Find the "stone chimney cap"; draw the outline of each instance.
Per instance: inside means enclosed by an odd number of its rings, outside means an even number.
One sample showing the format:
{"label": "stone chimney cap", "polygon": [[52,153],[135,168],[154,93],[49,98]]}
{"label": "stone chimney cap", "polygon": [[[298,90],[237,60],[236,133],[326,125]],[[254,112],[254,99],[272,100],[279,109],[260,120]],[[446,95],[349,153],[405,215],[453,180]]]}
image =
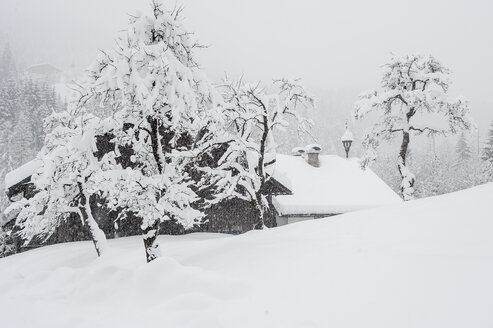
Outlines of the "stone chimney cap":
{"label": "stone chimney cap", "polygon": [[313,153],[318,154],[320,153],[322,149],[321,145],[317,144],[310,144],[305,147],[305,152],[308,153]]}
{"label": "stone chimney cap", "polygon": [[291,152],[293,156],[301,156],[305,154],[305,149],[302,147],[297,147],[293,148]]}

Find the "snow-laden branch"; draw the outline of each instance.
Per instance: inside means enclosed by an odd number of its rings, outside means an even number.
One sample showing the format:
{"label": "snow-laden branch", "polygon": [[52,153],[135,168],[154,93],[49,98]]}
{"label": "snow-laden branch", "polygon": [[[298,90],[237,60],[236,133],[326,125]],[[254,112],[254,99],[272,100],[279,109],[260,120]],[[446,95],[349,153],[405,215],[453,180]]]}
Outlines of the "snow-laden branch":
{"label": "snow-laden branch", "polygon": [[257,221],[254,228],[261,230],[264,226],[264,213],[268,205],[265,192],[265,185],[270,176],[275,163],[275,148],[274,131],[289,126],[289,118],[294,119],[299,133],[308,132],[311,126],[312,122],[300,115],[300,110],[313,108],[315,104],[314,98],[295,80],[282,79],[274,80],[272,84],[267,86],[259,82],[255,83],[247,83],[241,79],[235,82],[225,81],[219,86],[225,101],[225,113],[227,117],[227,123],[235,137],[235,141],[230,144],[227,152],[220,162],[228,170],[233,167],[234,171],[231,176],[228,192],[234,191],[236,197],[241,197],[252,203],[257,214]]}

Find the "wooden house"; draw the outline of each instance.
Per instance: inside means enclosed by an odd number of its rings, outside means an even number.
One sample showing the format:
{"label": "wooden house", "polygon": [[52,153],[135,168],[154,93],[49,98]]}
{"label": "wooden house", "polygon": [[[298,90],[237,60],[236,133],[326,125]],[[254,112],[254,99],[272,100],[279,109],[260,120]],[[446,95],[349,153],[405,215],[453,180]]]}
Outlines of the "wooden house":
{"label": "wooden house", "polygon": [[272,175],[278,182],[290,189],[291,194],[274,196],[272,201],[275,211],[277,227],[283,225],[300,221],[331,216],[358,210],[400,203],[403,200],[370,169],[363,170],[356,158],[342,158],[336,155],[320,155],[320,147],[316,145],[311,145],[307,147],[294,149],[293,155],[277,155],[275,169]]}

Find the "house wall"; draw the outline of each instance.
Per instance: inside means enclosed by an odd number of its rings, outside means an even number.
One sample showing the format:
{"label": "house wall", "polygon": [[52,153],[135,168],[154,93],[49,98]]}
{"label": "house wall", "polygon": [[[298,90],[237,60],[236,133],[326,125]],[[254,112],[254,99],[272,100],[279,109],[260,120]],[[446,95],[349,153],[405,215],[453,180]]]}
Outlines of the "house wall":
{"label": "house wall", "polygon": [[[252,204],[242,199],[235,198],[220,202],[219,204],[213,206],[205,211],[207,222],[193,230],[197,231],[216,232],[237,234],[252,230],[252,229],[256,222],[255,219],[255,212]],[[264,215],[264,222],[267,227],[275,227],[275,218],[273,210],[268,210]]]}
{"label": "house wall", "polygon": [[312,216],[301,216],[299,217],[289,217],[288,220],[288,224],[304,221],[308,220],[312,220],[316,218]]}
{"label": "house wall", "polygon": [[277,214],[276,216],[276,220],[277,226],[281,226],[293,223],[310,220],[316,219],[333,216],[339,214],[322,214],[324,215],[316,214],[312,215],[296,216],[282,216]]}
{"label": "house wall", "polygon": [[293,223],[309,220],[312,220],[316,218],[313,216],[284,216],[276,215],[276,220],[277,226],[281,226]]}
{"label": "house wall", "polygon": [[276,224],[279,228],[279,226],[287,225],[288,223],[288,217],[287,217],[276,215]]}
{"label": "house wall", "polygon": [[[236,198],[223,201],[206,210],[206,222],[187,231],[173,220],[164,221],[160,226],[159,233],[167,235],[176,235],[194,232],[215,232],[237,234],[243,233],[252,229],[255,223],[255,214],[252,204],[242,199]],[[140,221],[131,215],[123,221],[117,221],[119,211],[110,211],[106,206],[106,201],[93,194],[90,198],[90,204],[93,215],[108,239],[137,235],[141,235]],[[47,240],[36,238],[28,245],[24,245],[20,237],[16,236],[13,241],[17,252],[46,245],[75,241],[90,240],[90,235],[87,227],[83,225],[77,214],[71,214],[66,220],[62,220],[59,226]],[[21,183],[9,188],[8,193],[11,198],[31,198],[36,192],[29,176]],[[266,226],[275,227],[275,216],[271,205],[264,218]],[[15,232],[19,230],[14,226],[15,216],[12,216],[9,225],[4,227]],[[116,220],[118,224],[118,228],[114,225]]]}

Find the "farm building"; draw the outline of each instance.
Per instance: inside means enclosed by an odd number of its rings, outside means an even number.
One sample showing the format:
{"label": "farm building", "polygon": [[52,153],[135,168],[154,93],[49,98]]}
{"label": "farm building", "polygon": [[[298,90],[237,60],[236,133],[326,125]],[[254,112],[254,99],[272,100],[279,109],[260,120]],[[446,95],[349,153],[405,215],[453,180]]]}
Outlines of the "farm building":
{"label": "farm building", "polygon": [[[369,169],[362,171],[356,158],[345,159],[335,155],[320,155],[321,147],[317,145],[310,145],[306,147],[294,149],[293,155],[278,154],[273,169],[268,171],[270,176],[267,181],[265,193],[270,205],[265,216],[265,222],[268,227],[274,227],[305,220],[331,216],[357,210],[402,202],[400,197]],[[200,231],[238,234],[251,230],[254,224],[254,211],[251,203],[241,199],[229,199],[206,209],[206,220],[202,225],[195,227],[190,231]],[[140,233],[138,220],[131,220],[120,226],[113,224],[117,221],[118,213],[109,211],[105,206],[105,200],[93,195],[89,201],[95,217],[108,238],[134,235]],[[8,198],[12,201],[32,197],[36,191],[31,181],[31,177],[42,164],[39,160],[34,160],[7,174],[5,180]],[[48,244],[88,239],[88,235],[77,216],[73,214],[59,227],[57,231],[47,242]],[[188,232],[172,221],[162,222],[160,232],[164,234],[182,234]],[[98,148],[103,153],[107,152],[112,146],[104,141],[98,141]],[[11,226],[16,216],[3,217],[3,224],[7,223]],[[36,244],[30,247],[40,246]]]}
{"label": "farm building", "polygon": [[345,159],[335,155],[320,155],[320,146],[313,145],[310,147],[293,149],[293,155],[277,155],[275,169],[272,176],[291,191],[291,195],[280,195],[274,196],[272,201],[276,214],[276,222],[278,226],[300,221],[330,216],[368,208],[400,203],[402,199],[370,169],[362,170],[356,158]]}
{"label": "farm building", "polygon": [[[206,217],[204,223],[189,230],[185,229],[171,220],[163,222],[160,227],[160,234],[183,234],[189,232],[215,232],[237,234],[252,230],[255,222],[255,217],[253,205],[247,201],[237,198],[232,198],[213,205],[205,210]],[[141,234],[139,220],[129,219],[122,223],[118,221],[118,212],[109,210],[105,205],[105,200],[93,194],[90,199],[90,203],[93,214],[107,238],[122,237]],[[42,164],[40,160],[33,160],[7,174],[5,178],[6,191],[9,199],[14,202],[25,198],[29,199],[35,195],[36,191],[35,187],[31,181],[31,177]],[[20,240],[16,241],[17,252],[26,248],[38,247],[47,244],[53,244],[72,241],[86,240],[90,238],[87,229],[81,222],[77,214],[73,213],[67,219],[62,222],[53,235],[46,241],[35,240],[29,245],[23,246]],[[290,191],[274,179],[269,179],[265,186],[270,206],[265,216],[265,222],[268,227],[275,227],[276,222],[272,204],[272,197],[276,195],[289,194]],[[6,226],[8,231],[13,228],[17,213],[9,213],[0,219],[0,226]]]}
{"label": "farm building", "polygon": [[26,71],[31,77],[35,78],[39,78],[51,83],[56,83],[60,81],[62,71],[56,67],[50,64],[46,63],[42,64],[38,64],[30,67],[26,69]]}

